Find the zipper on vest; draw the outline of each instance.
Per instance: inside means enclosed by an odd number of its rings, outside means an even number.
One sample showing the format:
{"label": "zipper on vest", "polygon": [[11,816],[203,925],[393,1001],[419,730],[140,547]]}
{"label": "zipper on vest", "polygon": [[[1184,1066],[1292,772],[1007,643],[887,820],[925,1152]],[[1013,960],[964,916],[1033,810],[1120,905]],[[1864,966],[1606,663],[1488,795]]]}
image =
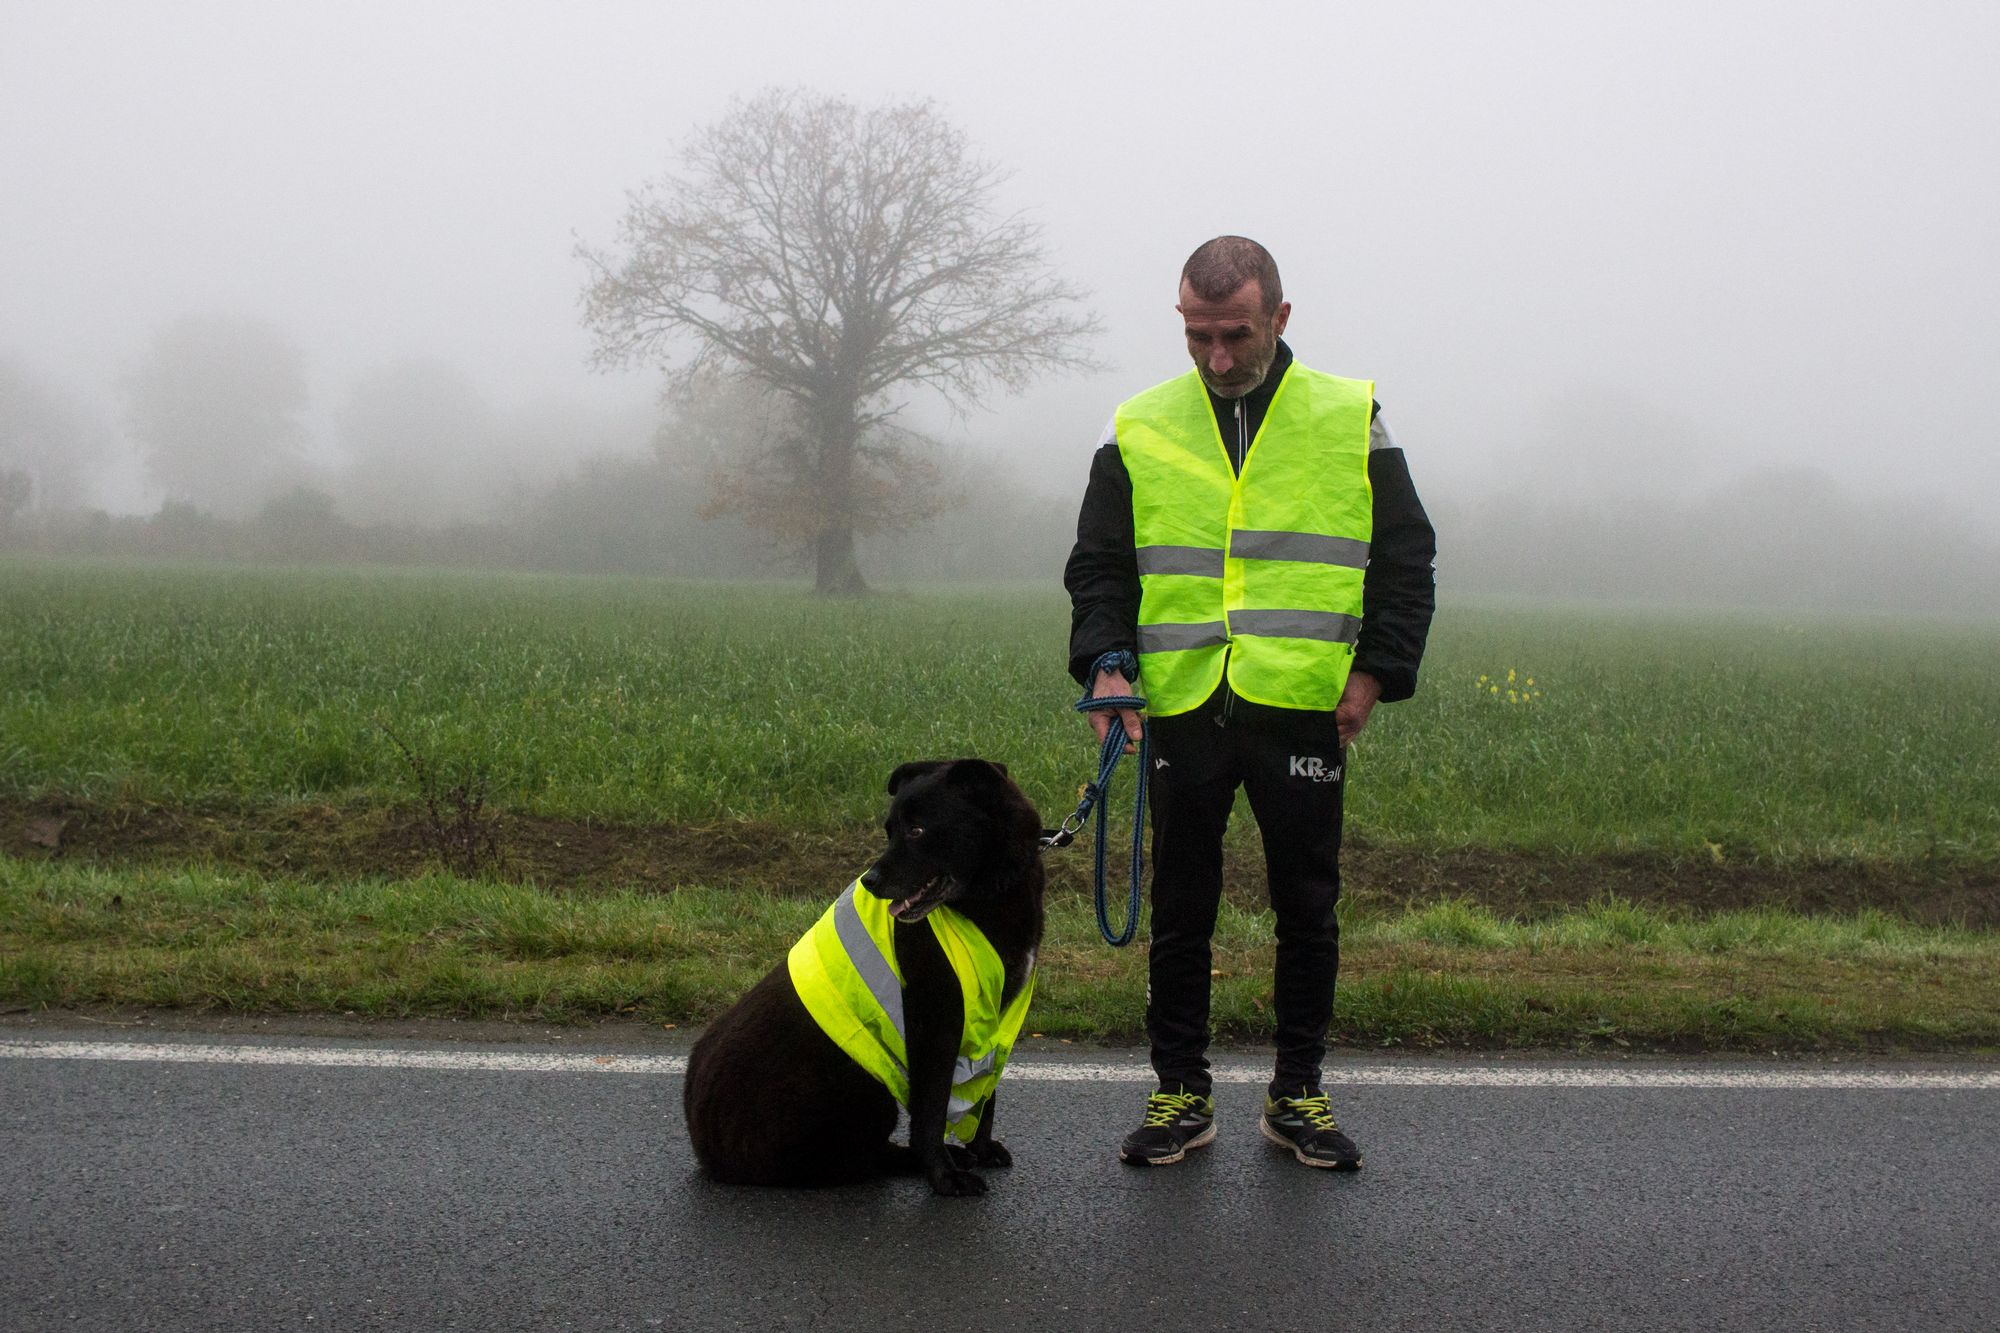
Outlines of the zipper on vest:
{"label": "zipper on vest", "polygon": [[[1237,398],[1234,404],[1236,431],[1236,448],[1234,458],[1235,471],[1239,480],[1247,458],[1248,441],[1247,417],[1243,398]],[[1216,726],[1227,729],[1231,717],[1235,697],[1228,681],[1228,667],[1233,646],[1226,646],[1221,683],[1222,699],[1221,708],[1215,718]]]}

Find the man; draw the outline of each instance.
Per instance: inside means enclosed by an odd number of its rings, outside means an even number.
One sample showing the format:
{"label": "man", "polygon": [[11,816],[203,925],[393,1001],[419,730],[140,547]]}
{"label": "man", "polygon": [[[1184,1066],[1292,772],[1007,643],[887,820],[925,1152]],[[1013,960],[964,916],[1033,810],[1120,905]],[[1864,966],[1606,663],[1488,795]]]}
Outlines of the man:
{"label": "man", "polygon": [[[1129,735],[1150,728],[1154,876],[1146,1022],[1159,1087],[1119,1152],[1134,1165],[1167,1165],[1213,1140],[1215,1128],[1207,1050],[1211,940],[1222,888],[1222,839],[1239,785],[1246,790],[1263,839],[1276,931],[1274,994],[1277,1054],[1259,1128],[1309,1166],[1355,1170],[1362,1154],[1337,1125],[1319,1081],[1338,961],[1336,905],[1346,752],[1378,703],[1411,696],[1434,605],[1434,533],[1366,382],[1334,378],[1299,365],[1282,339],[1290,314],[1271,255],[1250,239],[1225,235],[1200,246],[1183,266],[1178,305],[1194,370],[1121,404],[1096,452],[1064,581],[1073,601],[1070,671],[1092,696],[1146,695],[1148,718],[1121,712]],[[1101,742],[1110,717],[1090,713]]]}

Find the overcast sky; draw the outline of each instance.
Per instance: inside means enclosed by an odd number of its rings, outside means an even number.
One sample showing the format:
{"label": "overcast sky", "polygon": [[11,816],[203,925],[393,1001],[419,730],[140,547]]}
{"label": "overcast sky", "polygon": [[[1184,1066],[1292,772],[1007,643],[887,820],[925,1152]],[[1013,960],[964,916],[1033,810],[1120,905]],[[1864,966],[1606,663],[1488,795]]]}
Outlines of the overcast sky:
{"label": "overcast sky", "polygon": [[0,352],[114,409],[108,386],[162,324],[186,312],[240,312],[277,322],[305,349],[322,404],[359,372],[409,354],[454,362],[502,409],[556,396],[612,409],[652,398],[647,375],[589,373],[574,242],[609,243],[627,189],[663,172],[687,130],[769,84],[800,84],[861,99],[934,97],[986,155],[1014,169],[1005,202],[1039,217],[1059,268],[1094,291],[1107,371],[1055,380],[950,429],[1045,467],[1053,491],[1080,491],[1090,448],[1115,401],[1182,368],[1173,279],[1189,248],[1219,231],[1257,236],[1276,253],[1294,309],[1290,341],[1308,365],[1371,379],[1425,494],[1465,501],[1510,480],[1583,496],[1614,488],[1690,492],[1760,468],[1822,467],[1850,491],[1934,498],[2000,532],[2000,421],[1991,368],[2000,356],[2000,6],[1985,4],[976,4],[372,3],[166,3],[0,0]]}

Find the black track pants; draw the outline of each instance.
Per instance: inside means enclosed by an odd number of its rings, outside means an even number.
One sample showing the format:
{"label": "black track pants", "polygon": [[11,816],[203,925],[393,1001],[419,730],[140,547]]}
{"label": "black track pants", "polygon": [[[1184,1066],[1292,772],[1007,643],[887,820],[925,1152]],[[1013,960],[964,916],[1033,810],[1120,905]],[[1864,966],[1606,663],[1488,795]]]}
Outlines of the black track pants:
{"label": "black track pants", "polygon": [[1147,1021],[1153,1066],[1162,1085],[1209,1094],[1208,1060],[1211,944],[1222,888],[1222,841],[1238,786],[1245,788],[1264,843],[1270,900],[1277,920],[1274,990],[1276,1061],[1273,1091],[1318,1087],[1338,963],[1337,905],[1345,759],[1330,714],[1298,713],[1274,722],[1234,718],[1222,725],[1212,710],[1149,721],[1152,749],[1150,811],[1154,823],[1152,908]]}

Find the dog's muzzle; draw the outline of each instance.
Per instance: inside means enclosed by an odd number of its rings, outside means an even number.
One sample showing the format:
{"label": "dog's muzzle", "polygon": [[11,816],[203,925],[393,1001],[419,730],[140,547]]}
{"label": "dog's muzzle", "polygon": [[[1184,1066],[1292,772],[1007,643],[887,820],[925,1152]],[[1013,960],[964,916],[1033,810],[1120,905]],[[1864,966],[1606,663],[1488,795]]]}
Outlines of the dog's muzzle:
{"label": "dog's muzzle", "polygon": [[900,922],[913,923],[922,919],[932,910],[948,901],[957,885],[950,875],[939,875],[906,897],[891,901],[889,909],[891,915]]}

